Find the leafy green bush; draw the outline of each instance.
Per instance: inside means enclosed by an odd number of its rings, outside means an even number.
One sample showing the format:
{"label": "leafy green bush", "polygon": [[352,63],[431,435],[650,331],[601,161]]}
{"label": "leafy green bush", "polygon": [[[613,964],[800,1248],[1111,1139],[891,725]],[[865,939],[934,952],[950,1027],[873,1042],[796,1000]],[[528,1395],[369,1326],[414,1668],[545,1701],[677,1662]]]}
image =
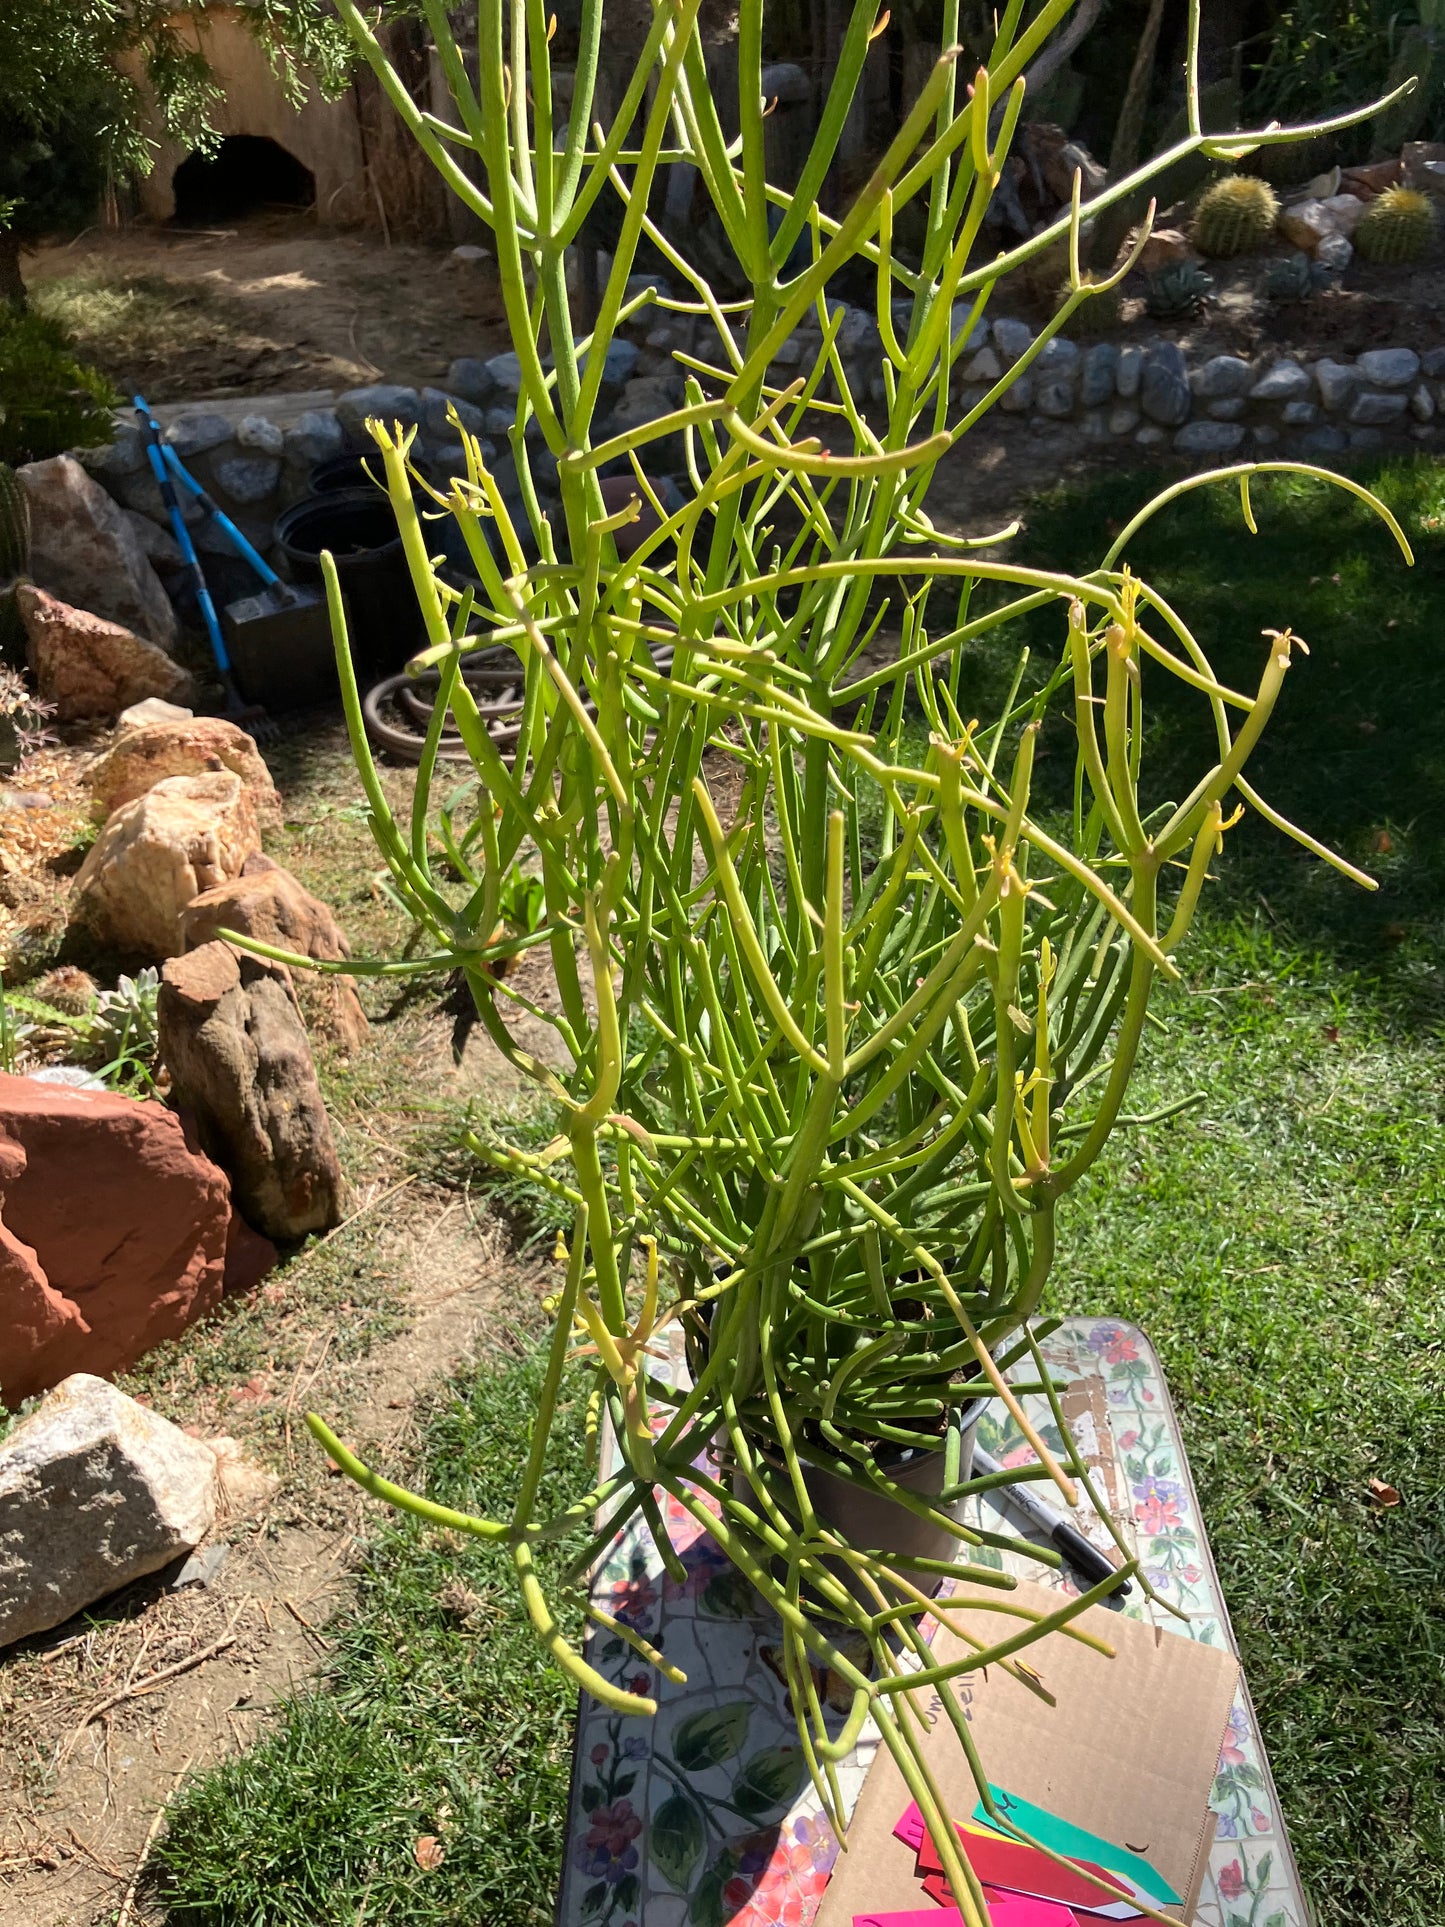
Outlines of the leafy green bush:
{"label": "leafy green bush", "polygon": [[17,465],[54,456],[74,446],[97,446],[112,438],[111,412],[120,398],[104,376],[75,357],[62,330],[45,317],[0,309],[0,462]]}

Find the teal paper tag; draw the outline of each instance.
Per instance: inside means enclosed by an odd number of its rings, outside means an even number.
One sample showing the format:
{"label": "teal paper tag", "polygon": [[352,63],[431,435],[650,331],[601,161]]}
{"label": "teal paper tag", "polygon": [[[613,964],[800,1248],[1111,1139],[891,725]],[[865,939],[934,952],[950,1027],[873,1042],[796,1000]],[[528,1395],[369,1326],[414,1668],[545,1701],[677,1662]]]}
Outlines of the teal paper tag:
{"label": "teal paper tag", "polygon": [[[991,1785],[990,1790],[997,1807],[1015,1825],[1050,1850],[1076,1860],[1089,1860],[1108,1871],[1124,1875],[1153,1899],[1167,1905],[1181,1905],[1183,1899],[1143,1857],[1063,1820],[1044,1809]],[[985,1825],[994,1825],[981,1800],[975,1808],[974,1818]]]}

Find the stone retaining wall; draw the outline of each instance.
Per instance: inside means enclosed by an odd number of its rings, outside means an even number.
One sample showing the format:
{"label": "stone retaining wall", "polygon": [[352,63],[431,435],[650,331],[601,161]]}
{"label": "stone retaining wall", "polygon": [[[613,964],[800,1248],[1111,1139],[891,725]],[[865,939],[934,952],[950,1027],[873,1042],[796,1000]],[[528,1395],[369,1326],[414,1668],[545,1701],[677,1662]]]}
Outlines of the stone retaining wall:
{"label": "stone retaining wall", "polygon": [[[1395,443],[1433,443],[1445,394],[1445,346],[1421,355],[1408,348],[1375,348],[1349,361],[1269,352],[1252,360],[1226,354],[1191,360],[1173,340],[1081,345],[1060,335],[1045,344],[1001,398],[992,420],[1102,444],[1131,444],[1154,455],[1209,462],[1266,454],[1325,459]],[[278,512],[308,492],[312,467],[335,454],[372,449],[363,427],[368,414],[418,427],[417,458],[435,481],[459,471],[465,459],[447,408],[476,436],[506,495],[520,507],[520,493],[508,443],[521,378],[517,356],[509,354],[452,363],[445,390],[379,385],[351,391],[283,426],[267,417],[263,403],[237,423],[201,403],[165,431],[181,457],[259,549],[277,562],[271,529]],[[594,440],[660,417],[680,403],[684,389],[675,350],[716,361],[719,351],[711,323],[648,306],[608,350]],[[110,447],[83,455],[89,469],[126,510],[157,567],[174,572],[179,559],[138,432],[126,426]],[[954,366],[954,402],[960,410],[982,399],[1002,376],[1032,351],[1036,337],[1024,321],[1003,317],[977,326]],[[855,396],[880,404],[885,398],[877,320],[863,309],[848,309],[838,330],[838,349]],[[821,331],[810,316],[775,359],[780,381],[810,363]],[[556,468],[533,423],[530,428],[532,469],[544,505],[556,498]],[[670,442],[653,448],[654,470],[682,472],[683,450]],[[231,558],[230,547],[216,531],[201,526],[196,543],[203,553]],[[907,329],[908,304],[899,303],[894,326]],[[830,377],[820,392],[836,399]]]}

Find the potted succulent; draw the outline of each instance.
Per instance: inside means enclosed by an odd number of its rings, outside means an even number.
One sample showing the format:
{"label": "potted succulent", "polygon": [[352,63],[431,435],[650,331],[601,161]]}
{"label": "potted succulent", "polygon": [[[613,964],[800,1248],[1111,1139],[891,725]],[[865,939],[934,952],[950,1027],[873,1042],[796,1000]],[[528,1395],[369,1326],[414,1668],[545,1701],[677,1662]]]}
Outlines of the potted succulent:
{"label": "potted succulent", "polygon": [[[557,1137],[543,1150],[478,1139],[477,1153],[564,1199],[573,1216],[543,1393],[510,1518],[459,1516],[379,1479],[314,1417],[312,1428],[343,1468],[384,1499],[493,1543],[510,1561],[540,1640],[581,1685],[621,1713],[654,1709],[568,1643],[533,1568],[535,1544],[595,1519],[594,1553],[638,1513],[671,1560],[660,1496],[700,1524],[777,1613],[804,1753],[827,1812],[842,1827],[835,1765],[872,1719],[920,1805],[967,1920],[988,1914],[935,1797],[903,1702],[1000,1649],[936,1667],[922,1629],[941,1580],[992,1586],[1009,1648],[1076,1618],[1112,1581],[1040,1620],[1022,1613],[956,1513],[969,1491],[974,1401],[1004,1399],[1037,1461],[1004,1474],[1097,1498],[1056,1405],[1064,1453],[1051,1452],[1020,1406],[1017,1365],[1053,1398],[1037,1349],[1062,1207],[1121,1119],[1154,984],[1171,975],[1236,799],[1280,821],[1244,773],[1297,648],[1288,632],[1267,639],[1256,689],[1225,688],[1181,618],[1122,564],[1136,521],[1087,575],[1011,563],[1004,529],[973,540],[935,528],[924,507],[935,466],[1129,264],[1097,284],[1079,272],[1082,205],[1007,254],[979,263],[978,236],[1020,115],[1024,73],[1068,12],[1069,0],[1005,9],[989,57],[966,77],[949,0],[942,55],[872,178],[836,218],[818,204],[877,19],[873,0],[855,6],[811,152],[791,192],[766,178],[760,0],[739,9],[739,131],[724,130],[706,84],[696,0],[663,0],[609,130],[591,120],[604,8],[585,0],[566,121],[557,106],[543,9],[481,0],[475,84],[438,0],[424,7],[457,112],[451,124],[418,109],[352,0],[338,0],[351,31],[420,147],[491,232],[521,375],[511,446],[522,512],[469,436],[466,473],[427,509],[402,432],[373,424],[429,644],[415,664],[440,680],[409,823],[394,818],[370,759],[334,567],[326,571],[351,737],[377,844],[430,952],[375,969],[464,971],[488,1035],[555,1106]],[[620,1467],[578,1503],[549,1511],[541,1466],[569,1351],[579,1334],[590,1348]],[[1062,242],[1071,258],[1069,294],[1049,326],[983,393],[956,376],[1004,275]],[[1218,749],[1187,797],[1152,806],[1141,784],[1147,686],[1166,675],[1188,683],[1213,715]],[[598,420],[605,357],[619,326],[641,311],[678,329],[682,399],[654,420]],[[1046,606],[1057,608],[1058,659],[980,724],[970,707],[969,652]],[[653,212],[660,169],[695,167],[750,293],[730,302]],[[619,231],[591,332],[574,332],[567,256],[601,195],[619,200]],[[491,740],[459,665],[482,647],[514,652],[524,700],[507,755]],[[1075,731],[1079,772],[1071,821],[1046,823],[1031,802],[1038,730],[1059,709]],[[433,860],[432,794],[442,727],[458,732],[475,773],[470,824],[443,826],[451,873]],[[1326,130],[1206,137],[1190,75],[1191,133],[1151,167]],[[476,578],[459,591],[430,556],[432,512],[455,518]],[[505,932],[501,893],[519,858],[541,882],[536,929]],[[544,1010],[496,962],[541,946],[558,993]],[[669,511],[648,478],[662,448],[682,449],[686,499]],[[517,1012],[553,1027],[569,1072],[540,1061],[517,1033]],[[668,1324],[685,1334],[688,1378],[673,1383],[649,1347]],[[840,1732],[818,1701],[816,1663],[852,1694]],[[895,249],[892,225],[905,203],[921,209],[921,251]],[[1090,216],[1147,183],[1146,167],[1097,194]],[[602,478],[630,474],[637,498],[608,512]],[[667,1667],[640,1636],[608,1620],[608,1630]],[[668,285],[633,274],[642,247]]]}

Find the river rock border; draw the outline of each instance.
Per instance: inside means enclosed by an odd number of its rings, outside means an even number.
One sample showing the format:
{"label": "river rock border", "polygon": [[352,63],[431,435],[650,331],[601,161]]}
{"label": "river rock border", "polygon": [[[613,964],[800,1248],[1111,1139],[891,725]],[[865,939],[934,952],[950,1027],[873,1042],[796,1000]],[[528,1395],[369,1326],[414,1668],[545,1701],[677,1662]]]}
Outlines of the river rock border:
{"label": "river rock border", "polygon": [[[1409,440],[1432,444],[1445,403],[1445,346],[1420,355],[1408,347],[1372,348],[1351,360],[1269,351],[1253,359],[1224,353],[1191,359],[1178,343],[1161,337],[1135,344],[1079,344],[1059,335],[1043,344],[1019,318],[1002,317],[976,326],[954,363],[953,397],[960,409],[975,405],[1020,361],[1026,364],[1000,398],[994,424],[1092,444],[1134,448],[1192,463],[1276,455],[1322,460]],[[483,455],[519,513],[522,497],[509,444],[521,376],[516,353],[453,361],[443,390],[382,384],[354,389],[282,426],[259,407],[236,422],[202,403],[169,426],[167,439],[259,549],[275,558],[271,527],[278,512],[308,492],[311,469],[329,456],[372,448],[363,425],[370,414],[417,427],[416,457],[436,482],[459,470],[465,459],[448,411],[481,440]],[[656,419],[681,403],[684,383],[675,353],[718,358],[711,322],[648,305],[607,350],[595,436],[599,439]],[[138,432],[124,425],[110,446],[81,454],[92,474],[125,508],[150,557],[177,587],[179,559]],[[845,308],[836,339],[854,396],[885,400],[879,327],[870,312]],[[775,357],[774,376],[783,382],[812,360],[821,332],[810,315]],[[532,470],[545,508],[556,499],[556,465],[532,422],[528,429]],[[654,446],[653,465],[682,476],[683,449],[665,444]],[[197,546],[220,557],[232,553],[217,531],[198,525]],[[909,309],[900,302],[893,320],[906,331]],[[838,394],[829,377],[820,390],[826,400]]]}

